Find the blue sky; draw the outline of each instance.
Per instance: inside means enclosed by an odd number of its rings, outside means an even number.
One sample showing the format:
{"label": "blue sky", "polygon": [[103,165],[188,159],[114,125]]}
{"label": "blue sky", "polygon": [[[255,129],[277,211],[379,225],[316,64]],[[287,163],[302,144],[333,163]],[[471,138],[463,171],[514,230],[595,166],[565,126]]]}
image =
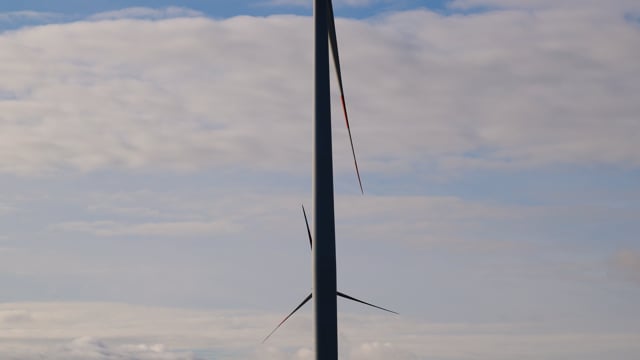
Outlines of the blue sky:
{"label": "blue sky", "polygon": [[[310,289],[310,256],[300,204],[311,208],[311,105],[310,8],[300,1],[180,1],[5,1],[0,4],[0,274],[0,357],[31,359],[41,353],[47,359],[298,359],[309,359],[312,343],[310,307],[303,309],[265,345],[257,344]],[[340,109],[334,106],[334,148],[339,289],[401,313],[397,318],[339,301],[341,354],[344,359],[516,359],[636,359],[640,337],[637,304],[640,300],[640,175],[638,82],[640,29],[633,20],[640,14],[636,1],[601,2],[522,0],[390,1],[335,0],[339,41],[350,120],[366,195],[360,196]]]}

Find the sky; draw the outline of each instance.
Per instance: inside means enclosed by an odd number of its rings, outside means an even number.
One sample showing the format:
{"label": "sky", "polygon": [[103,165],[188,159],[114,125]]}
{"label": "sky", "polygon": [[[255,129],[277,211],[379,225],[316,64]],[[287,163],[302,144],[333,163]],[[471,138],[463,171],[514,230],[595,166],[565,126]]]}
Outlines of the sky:
{"label": "sky", "polygon": [[[301,205],[311,209],[312,26],[310,0],[188,1],[0,1],[0,328],[0,357],[19,360],[43,359],[206,360],[260,359],[296,360],[313,358],[311,304],[288,321],[265,345],[260,341],[310,292],[311,259]],[[458,360],[503,359],[569,360],[636,359],[640,349],[640,128],[640,4],[634,0],[458,0],[442,1],[334,0],[347,105],[365,193],[360,195],[334,82],[332,86],[338,282],[340,291],[401,313],[397,316],[338,300],[340,359]]]}

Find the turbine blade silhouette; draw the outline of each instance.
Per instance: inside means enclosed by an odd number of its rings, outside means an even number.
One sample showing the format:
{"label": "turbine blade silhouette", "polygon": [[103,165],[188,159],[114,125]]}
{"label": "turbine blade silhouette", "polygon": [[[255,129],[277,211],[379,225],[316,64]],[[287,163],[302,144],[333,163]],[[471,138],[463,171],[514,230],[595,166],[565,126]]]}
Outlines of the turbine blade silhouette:
{"label": "turbine blade silhouette", "polygon": [[305,205],[302,205],[302,209],[304,217],[309,241],[311,249],[312,247],[312,237],[310,229],[309,224],[304,206]]}
{"label": "turbine blade silhouette", "polygon": [[[284,323],[298,310],[303,306],[312,298],[312,294],[310,294],[290,313],[273,329],[271,333],[265,337],[262,343],[265,343]],[[337,295],[343,298],[357,302],[366,305],[388,312],[399,315],[397,312],[363,301],[343,293],[337,290]]]}
{"label": "turbine blade silhouette", "polygon": [[367,305],[384,311],[399,315],[397,312],[378,306],[364,301],[358,299],[338,291],[337,294],[339,296],[353,301]]}
{"label": "turbine blade silhouette", "polygon": [[[265,337],[262,343],[266,342],[293,314],[309,301],[312,297],[312,292],[290,313],[273,329],[271,333]],[[350,300],[382,310],[391,313],[398,315],[398,313],[394,311],[372,304],[356,298],[341,292],[337,291],[336,295],[343,298]],[[306,226],[309,242],[311,247],[313,246],[313,242],[308,220],[305,209],[303,204],[301,205]]]}
{"label": "turbine blade silhouette", "polygon": [[262,342],[263,343],[267,341],[269,337],[277,331],[279,327],[285,323],[287,319],[288,319],[298,310],[304,305],[312,298],[312,294],[309,294],[296,308],[281,321],[271,333],[269,333]]}
{"label": "turbine blade silhouette", "polygon": [[332,1],[328,0],[328,23],[329,39],[334,65],[336,71],[340,93],[341,103],[347,129],[354,162],[356,172],[361,193],[364,194],[363,188],[355,152],[349,123],[344,94],[339,57],[334,15]]}
{"label": "turbine blade silhouette", "polygon": [[[339,291],[337,291],[337,295],[344,298],[357,302],[376,308],[385,311],[395,314],[399,314],[397,312],[378,306],[358,299],[343,293]],[[305,220],[308,235],[310,244],[312,247],[312,237],[309,226],[304,205],[302,205],[302,209]]]}

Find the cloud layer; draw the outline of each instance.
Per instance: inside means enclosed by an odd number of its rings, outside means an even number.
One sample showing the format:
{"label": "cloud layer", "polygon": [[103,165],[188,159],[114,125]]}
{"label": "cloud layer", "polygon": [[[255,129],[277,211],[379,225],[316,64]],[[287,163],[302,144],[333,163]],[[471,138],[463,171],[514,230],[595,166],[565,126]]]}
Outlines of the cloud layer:
{"label": "cloud layer", "polygon": [[[263,347],[257,344],[300,295],[308,293],[310,256],[299,202],[308,204],[311,90],[311,18],[296,16],[209,18],[185,8],[128,8],[78,20],[31,12],[0,14],[3,22],[60,22],[0,32],[0,215],[0,289],[0,351],[1,359],[310,359],[310,319],[303,311]],[[640,31],[636,2],[461,0],[450,2],[450,15],[419,9],[362,20],[337,19],[351,125],[368,196],[345,196],[344,189],[358,191],[340,109],[334,108],[339,285],[343,291],[401,312],[403,317],[366,316],[340,302],[341,355],[346,359],[582,359],[636,359],[640,330],[634,316],[640,294],[638,283],[638,140]],[[107,303],[103,301],[136,303],[142,306]],[[370,1],[344,1],[356,6]],[[152,306],[188,307],[192,310]]]}
{"label": "cloud layer", "polygon": [[[197,17],[161,18],[199,14],[173,7],[166,10],[131,9],[64,24],[46,25],[0,34],[0,46],[4,76],[0,94],[1,123],[0,172],[27,175],[65,170],[90,171],[113,168],[191,170],[215,167],[302,171],[309,155],[311,88],[310,19],[296,16],[242,17],[220,20]],[[634,143],[640,134],[637,118],[640,109],[634,95],[640,92],[633,75],[638,73],[639,29],[625,18],[625,6],[617,4],[612,11],[573,11],[545,9],[537,11],[504,11],[446,16],[423,10],[391,14],[375,20],[338,20],[347,93],[353,120],[355,140],[365,171],[388,172],[435,164],[446,169],[492,168],[527,168],[558,164],[608,164],[635,168],[640,162]],[[339,170],[349,167],[344,129],[337,127],[336,149]],[[129,17],[159,18],[160,20],[133,19]]]}
{"label": "cloud layer", "polygon": [[[279,320],[279,315],[254,312],[201,311],[165,308],[156,308],[108,303],[5,303],[0,306],[1,356],[23,360],[38,358],[50,360],[67,359],[179,360],[212,359],[306,359],[310,357],[311,319],[303,313],[293,318],[265,345],[260,345],[259,340]],[[490,356],[502,360],[534,354],[541,359],[555,359],[579,356],[584,359],[597,359],[599,355],[606,354],[626,359],[638,349],[638,333],[628,333],[550,332],[533,324],[503,324],[421,323],[404,318],[381,316],[344,315],[340,317],[341,334],[340,338],[342,358],[351,360],[372,359],[482,359]],[[15,317],[18,312],[28,316]],[[193,349],[193,351],[180,351],[175,349]]]}

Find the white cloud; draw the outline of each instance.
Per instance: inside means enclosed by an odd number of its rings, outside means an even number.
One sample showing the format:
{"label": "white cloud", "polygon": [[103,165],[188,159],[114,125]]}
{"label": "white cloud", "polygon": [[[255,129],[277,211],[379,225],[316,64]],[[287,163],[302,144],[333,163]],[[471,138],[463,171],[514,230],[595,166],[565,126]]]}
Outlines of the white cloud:
{"label": "white cloud", "polygon": [[[15,186],[18,195],[0,200],[3,229],[0,246],[0,274],[4,284],[3,300],[20,298],[111,299],[151,304],[272,306],[300,282],[307,292],[308,248],[299,204],[302,190],[287,187],[280,171],[307,173],[310,154],[310,18],[291,16],[215,20],[162,10],[140,9],[66,24],[49,25],[0,34],[0,131],[0,172],[7,174],[59,174]],[[438,166],[456,171],[478,168],[518,169],[561,164],[639,166],[637,114],[638,31],[622,17],[620,1],[612,12],[570,10],[553,7],[447,16],[425,11],[402,12],[374,19],[338,21],[344,77],[356,145],[364,171],[395,174]],[[615,236],[625,237],[637,217],[632,207],[611,209],[608,205],[507,205],[452,196],[375,196],[338,198],[336,210],[341,251],[343,290],[361,293],[405,313],[391,297],[415,307],[429,301],[437,302],[421,314],[497,321],[549,316],[548,329],[519,324],[437,324],[418,319],[352,316],[340,316],[342,353],[354,360],[381,357],[400,359],[510,359],[536,355],[536,359],[636,359],[639,342],[636,324],[626,326],[637,292],[616,298],[616,310],[605,309],[614,296],[604,285],[601,247],[589,239],[616,226]],[[111,304],[0,304],[0,357],[40,353],[67,359],[73,348],[118,356],[188,356],[171,350],[212,347],[237,358],[305,359],[310,356],[310,317],[296,317],[265,347],[255,347],[283,314],[163,309]],[[336,111],[336,168],[355,184],[342,120]],[[617,254],[614,267],[633,280],[637,256],[631,251]],[[266,172],[284,183],[266,195],[248,189]],[[188,180],[162,172],[203,171]],[[107,180],[77,175],[95,170]],[[410,300],[396,294],[409,288],[415,294]],[[574,323],[588,322],[590,331]],[[586,266],[567,270],[574,263]]]}
{"label": "white cloud", "polygon": [[451,0],[448,4],[449,7],[457,9],[470,9],[480,7],[494,7],[506,9],[520,9],[524,8],[531,9],[541,9],[566,8],[579,11],[582,9],[594,10],[593,9],[603,10],[640,9],[637,2],[633,0],[617,0],[606,2],[595,0],[564,0],[560,1],[544,0]]}
{"label": "white cloud", "polygon": [[[0,172],[21,174],[55,172],[62,170],[91,171],[106,168],[192,170],[214,167],[278,171],[308,171],[304,164],[310,156],[310,19],[305,17],[277,16],[266,18],[238,17],[219,21],[198,17],[153,21],[129,19],[49,25],[0,35],[3,74],[1,114]],[[442,16],[426,11],[401,12],[374,21],[338,20],[338,25],[345,82],[354,138],[364,171],[396,172],[430,164],[454,171],[472,168],[527,168],[557,164],[609,164],[636,168],[640,163],[634,140],[640,136],[637,119],[640,109],[633,95],[639,91],[632,74],[638,73],[638,31],[622,17],[606,12],[550,11],[503,11],[461,16]],[[347,140],[336,110],[336,164],[338,171],[351,170]]]}
{"label": "white cloud", "polygon": [[311,7],[312,3],[312,1],[306,0],[268,0],[263,3],[263,4],[273,6],[298,6]]}
{"label": "white cloud", "polygon": [[16,322],[27,322],[33,320],[32,316],[31,316],[30,312],[23,310],[8,310],[4,311],[0,311],[0,323],[4,323],[4,324]]}
{"label": "white cloud", "polygon": [[358,348],[354,349],[350,358],[354,360],[362,359],[375,360],[381,360],[393,358],[399,360],[411,360],[419,358],[415,355],[405,351],[399,350],[392,344],[387,342],[383,343],[378,342],[362,343]]}
{"label": "white cloud", "polygon": [[54,360],[107,360],[111,359],[126,360],[195,360],[202,359],[189,352],[174,352],[166,351],[163,345],[159,344],[149,345],[143,344],[112,346],[98,339],[90,337],[79,337],[63,345],[54,346],[48,349],[37,351],[32,351],[26,350],[8,354],[12,360],[31,360],[35,359]]}
{"label": "white cloud", "polygon": [[375,3],[385,2],[389,2],[389,0],[337,0],[333,2],[336,5],[341,5],[341,4],[349,6],[357,7],[361,7],[370,6],[374,4]]}
{"label": "white cloud", "polygon": [[[121,304],[99,303],[5,303],[0,305],[0,311],[26,311],[33,317],[30,322],[0,323],[0,356],[16,359],[32,359],[34,354],[43,359],[195,359],[196,349],[225,353],[229,359],[268,359],[279,360],[306,359],[310,357],[311,325],[309,317],[304,314],[294,317],[265,345],[259,345],[259,340],[278,320],[281,314],[233,311],[210,311],[144,307]],[[530,324],[437,324],[387,316],[342,315],[340,316],[341,340],[347,343],[345,359],[417,359],[440,358],[473,359],[493,358],[503,360],[535,354],[537,359],[596,359],[590,355],[606,353],[616,355],[616,359],[633,359],[639,348],[640,333],[598,333],[553,331]],[[194,349],[194,352],[176,352],[175,349]]]}
{"label": "white cloud", "polygon": [[177,7],[168,7],[159,9],[155,9],[142,7],[132,7],[119,10],[98,13],[88,17],[88,20],[107,20],[130,19],[163,19],[185,17],[200,17],[205,15],[201,12],[187,8]]}

